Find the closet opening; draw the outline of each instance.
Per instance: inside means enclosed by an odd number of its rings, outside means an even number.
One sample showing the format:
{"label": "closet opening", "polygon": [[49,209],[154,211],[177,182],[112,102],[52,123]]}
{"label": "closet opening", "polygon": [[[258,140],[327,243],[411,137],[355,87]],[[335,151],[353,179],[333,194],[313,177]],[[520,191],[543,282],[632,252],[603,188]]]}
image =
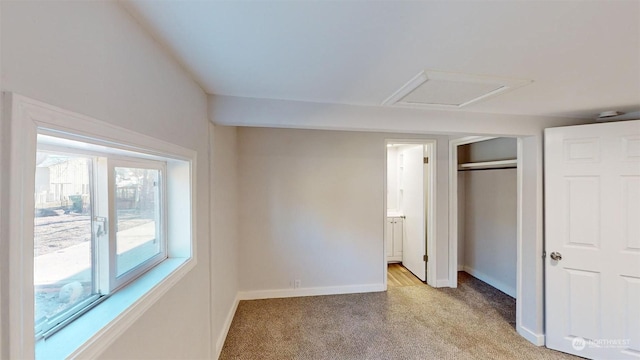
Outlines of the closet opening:
{"label": "closet opening", "polygon": [[388,286],[402,286],[422,282],[435,287],[435,256],[428,256],[434,253],[435,249],[434,237],[435,233],[435,174],[436,144],[435,140],[387,140],[386,155],[385,199],[384,248],[384,258],[385,280]]}
{"label": "closet opening", "polygon": [[[450,265],[449,278],[450,286],[455,287],[467,281],[478,279],[514,299],[518,310],[518,293],[520,277],[519,255],[521,238],[520,224],[521,204],[521,173],[519,164],[520,148],[520,139],[510,137],[479,137],[475,136],[452,140],[450,150]],[[515,327],[520,314],[517,310],[506,319]]]}

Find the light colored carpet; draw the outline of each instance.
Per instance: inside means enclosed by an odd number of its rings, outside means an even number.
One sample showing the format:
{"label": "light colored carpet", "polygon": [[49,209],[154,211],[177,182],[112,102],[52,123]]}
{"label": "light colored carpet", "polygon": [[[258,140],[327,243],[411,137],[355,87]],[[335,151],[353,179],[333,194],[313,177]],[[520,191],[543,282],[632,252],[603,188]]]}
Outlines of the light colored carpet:
{"label": "light colored carpet", "polygon": [[465,273],[460,273],[458,289],[436,289],[423,285],[390,288],[388,292],[244,301],[240,303],[224,346],[220,359],[574,359],[578,358],[542,347],[536,347],[519,336],[514,329],[515,311],[515,300]]}

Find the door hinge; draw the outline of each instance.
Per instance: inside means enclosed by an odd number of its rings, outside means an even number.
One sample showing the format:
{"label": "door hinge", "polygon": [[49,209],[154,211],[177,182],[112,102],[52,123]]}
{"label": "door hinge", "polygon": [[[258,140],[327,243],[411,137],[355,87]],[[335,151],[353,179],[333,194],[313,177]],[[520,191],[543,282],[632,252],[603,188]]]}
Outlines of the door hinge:
{"label": "door hinge", "polygon": [[546,257],[546,251],[543,251],[542,258],[545,259]]}
{"label": "door hinge", "polygon": [[426,255],[423,256],[423,261],[427,262],[428,260],[428,256]]}
{"label": "door hinge", "polygon": [[428,157],[424,157],[424,164],[428,164],[429,162],[429,158]]}

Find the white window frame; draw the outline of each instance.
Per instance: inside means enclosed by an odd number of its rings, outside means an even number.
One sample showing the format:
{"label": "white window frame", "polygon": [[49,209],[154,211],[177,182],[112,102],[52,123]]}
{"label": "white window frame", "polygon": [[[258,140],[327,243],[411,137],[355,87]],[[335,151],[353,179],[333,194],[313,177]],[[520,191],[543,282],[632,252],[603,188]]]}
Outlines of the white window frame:
{"label": "white window frame", "polygon": [[[108,264],[109,284],[108,289],[109,293],[113,292],[134,280],[148,270],[167,258],[166,227],[167,220],[166,215],[166,188],[164,179],[166,172],[166,167],[164,163],[148,160],[143,160],[131,158],[121,158],[107,157],[108,179],[109,217],[109,249],[106,253],[102,251],[101,255],[107,255],[100,259]],[[159,171],[159,188],[157,206],[159,205],[159,224],[156,224],[156,233],[159,238],[161,252],[142,262],[133,268],[120,275],[117,274],[117,233],[116,229],[117,223],[116,205],[115,194],[116,190],[115,179],[115,167],[125,167],[146,169]]]}
{"label": "white window frame", "polygon": [[[1,191],[8,191],[9,211],[4,212],[8,229],[9,282],[8,286],[9,358],[36,358],[36,345],[39,354],[54,357],[97,357],[158,300],[196,265],[197,251],[194,233],[196,226],[196,152],[192,150],[65,110],[13,93],[3,93],[4,106],[3,121],[10,121],[9,170],[9,181]],[[167,218],[168,258],[97,306],[95,311],[90,311],[61,330],[45,342],[41,340],[36,344],[34,337],[34,289],[33,285],[34,242],[34,172],[38,133],[52,135],[61,134],[65,137],[130,152],[143,153],[151,157],[167,159],[167,200],[169,204]]]}
{"label": "white window frame", "polygon": [[[45,337],[50,333],[54,332],[59,328],[81,315],[86,311],[101,301],[101,296],[107,294],[102,294],[98,291],[98,285],[97,281],[96,270],[92,269],[93,280],[92,285],[92,295],[88,298],[59,313],[49,321],[34,326],[34,331],[37,339]],[[75,151],[75,149],[62,148],[48,145],[37,145],[36,151],[49,153],[62,154],[77,157],[82,157],[91,160],[90,178],[91,202],[91,208],[95,207],[94,201],[96,200],[96,184],[92,182],[96,177],[96,156],[82,151]],[[91,245],[92,257],[95,253],[95,245],[92,238],[92,247]],[[92,260],[92,266],[96,264],[96,261]],[[89,230],[93,233],[93,227]]]}
{"label": "white window frame", "polygon": [[[133,281],[152,268],[167,258],[166,224],[166,166],[165,162],[135,157],[124,157],[105,152],[95,151],[87,151],[85,147],[91,144],[79,143],[84,148],[79,148],[72,146],[59,146],[48,144],[49,138],[42,143],[38,140],[37,151],[86,158],[91,160],[90,183],[91,187],[92,243],[92,271],[93,277],[92,296],[55,316],[49,321],[35,326],[36,341],[42,337],[46,338],[101,302],[107,296]],[[157,218],[155,229],[159,249],[159,253],[141,262],[119,275],[117,269],[117,214],[115,172],[116,167],[123,167],[154,170],[158,171],[157,197],[155,201]],[[98,218],[104,218],[108,225],[105,238],[98,238],[94,231]],[[56,139],[63,141],[65,138],[56,137]]]}

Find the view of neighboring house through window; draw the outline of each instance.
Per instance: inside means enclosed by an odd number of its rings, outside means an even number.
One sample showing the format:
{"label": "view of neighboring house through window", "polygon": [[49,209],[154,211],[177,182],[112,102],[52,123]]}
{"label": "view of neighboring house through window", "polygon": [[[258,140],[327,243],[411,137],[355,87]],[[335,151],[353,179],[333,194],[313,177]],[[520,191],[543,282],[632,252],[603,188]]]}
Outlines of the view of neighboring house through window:
{"label": "view of neighboring house through window", "polygon": [[163,162],[104,154],[51,146],[42,146],[39,141],[36,163],[34,250],[35,336],[45,338],[130,281],[138,277],[167,257],[166,242],[164,236],[163,176],[165,167]]}
{"label": "view of neighboring house through window", "polygon": [[46,331],[75,311],[74,307],[90,302],[98,297],[94,284],[92,233],[91,221],[92,215],[91,177],[92,169],[92,159],[87,157],[59,154],[48,152],[38,152],[36,162],[35,217],[34,244],[35,327],[37,333]]}

